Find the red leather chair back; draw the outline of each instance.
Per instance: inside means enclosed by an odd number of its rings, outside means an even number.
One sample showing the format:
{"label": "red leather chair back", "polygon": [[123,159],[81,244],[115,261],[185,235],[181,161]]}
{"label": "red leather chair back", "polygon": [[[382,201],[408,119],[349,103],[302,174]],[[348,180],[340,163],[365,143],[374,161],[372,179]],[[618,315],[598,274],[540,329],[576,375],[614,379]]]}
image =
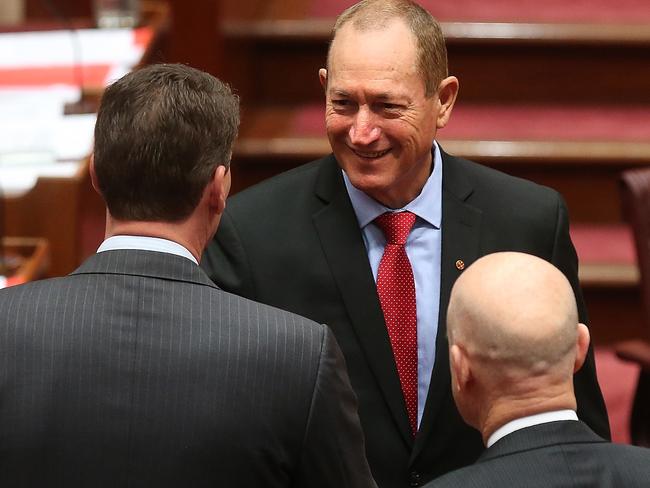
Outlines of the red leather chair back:
{"label": "red leather chair back", "polygon": [[650,168],[628,170],[622,173],[621,182],[621,194],[624,218],[630,225],[633,232],[640,274],[642,298],[645,310],[646,323],[650,333]]}

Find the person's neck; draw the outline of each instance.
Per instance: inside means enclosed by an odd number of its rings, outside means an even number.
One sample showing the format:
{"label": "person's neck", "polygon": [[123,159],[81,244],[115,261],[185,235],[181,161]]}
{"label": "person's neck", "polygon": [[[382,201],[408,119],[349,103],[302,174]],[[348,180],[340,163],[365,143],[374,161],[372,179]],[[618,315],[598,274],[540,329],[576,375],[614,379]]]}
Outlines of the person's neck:
{"label": "person's neck", "polygon": [[555,390],[551,387],[548,391],[541,390],[524,395],[512,396],[501,396],[492,401],[481,417],[479,428],[481,432],[484,444],[486,444],[490,436],[499,428],[511,421],[537,414],[567,409],[576,410],[576,400],[572,389]]}
{"label": "person's neck", "polygon": [[192,218],[177,222],[139,221],[122,221],[114,219],[108,214],[107,216],[105,238],[120,235],[129,235],[160,238],[169,240],[177,243],[183,246],[195,257],[197,261],[200,261],[203,250],[211,238],[210,232],[200,230]]}

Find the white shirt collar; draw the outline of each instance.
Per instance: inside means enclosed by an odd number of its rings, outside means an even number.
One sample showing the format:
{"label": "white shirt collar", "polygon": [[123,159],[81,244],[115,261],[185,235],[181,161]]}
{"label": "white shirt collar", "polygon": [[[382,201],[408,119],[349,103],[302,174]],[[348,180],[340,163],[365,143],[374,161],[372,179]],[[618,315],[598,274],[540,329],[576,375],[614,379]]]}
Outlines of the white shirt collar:
{"label": "white shirt collar", "polygon": [[499,440],[507,435],[524,428],[540,424],[557,421],[570,420],[579,421],[575,411],[567,409],[568,410],[560,410],[541,413],[513,420],[505,424],[492,433],[487,442],[487,447],[490,447]]}
{"label": "white shirt collar", "polygon": [[198,264],[196,258],[192,255],[190,251],[180,244],[170,240],[159,238],[144,236],[122,235],[109,237],[98,247],[97,253],[112,250],[142,250],[168,253],[184,257]]}

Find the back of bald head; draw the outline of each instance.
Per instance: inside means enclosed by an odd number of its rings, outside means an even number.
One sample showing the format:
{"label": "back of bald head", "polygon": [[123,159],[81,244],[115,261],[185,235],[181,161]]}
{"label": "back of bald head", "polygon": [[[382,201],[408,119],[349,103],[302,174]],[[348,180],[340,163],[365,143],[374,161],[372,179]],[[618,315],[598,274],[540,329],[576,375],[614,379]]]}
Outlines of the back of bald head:
{"label": "back of bald head", "polygon": [[450,344],[459,344],[469,355],[483,362],[494,363],[495,368],[490,368],[490,375],[533,375],[556,374],[570,378],[573,372],[578,324],[578,316],[574,293],[566,277],[550,263],[531,255],[511,252],[490,254],[478,260],[465,270],[454,285],[449,304],[447,324]]}

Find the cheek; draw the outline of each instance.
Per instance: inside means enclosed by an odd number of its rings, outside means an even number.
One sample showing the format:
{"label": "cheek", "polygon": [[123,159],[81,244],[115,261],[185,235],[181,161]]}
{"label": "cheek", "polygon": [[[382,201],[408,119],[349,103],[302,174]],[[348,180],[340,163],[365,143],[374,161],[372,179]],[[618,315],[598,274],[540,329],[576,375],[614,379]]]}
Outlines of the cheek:
{"label": "cheek", "polygon": [[404,148],[413,147],[417,139],[417,132],[408,124],[403,121],[391,121],[391,124],[385,124],[384,133],[388,139],[392,140],[394,144]]}
{"label": "cheek", "polygon": [[405,127],[400,136],[404,146],[417,153],[429,151],[435,137],[435,130],[432,130],[430,126],[429,127],[424,120],[420,126],[411,126]]}
{"label": "cheek", "polygon": [[350,125],[347,120],[339,115],[335,114],[326,115],[325,122],[325,126],[326,130],[329,135],[340,136],[344,136],[348,131]]}

